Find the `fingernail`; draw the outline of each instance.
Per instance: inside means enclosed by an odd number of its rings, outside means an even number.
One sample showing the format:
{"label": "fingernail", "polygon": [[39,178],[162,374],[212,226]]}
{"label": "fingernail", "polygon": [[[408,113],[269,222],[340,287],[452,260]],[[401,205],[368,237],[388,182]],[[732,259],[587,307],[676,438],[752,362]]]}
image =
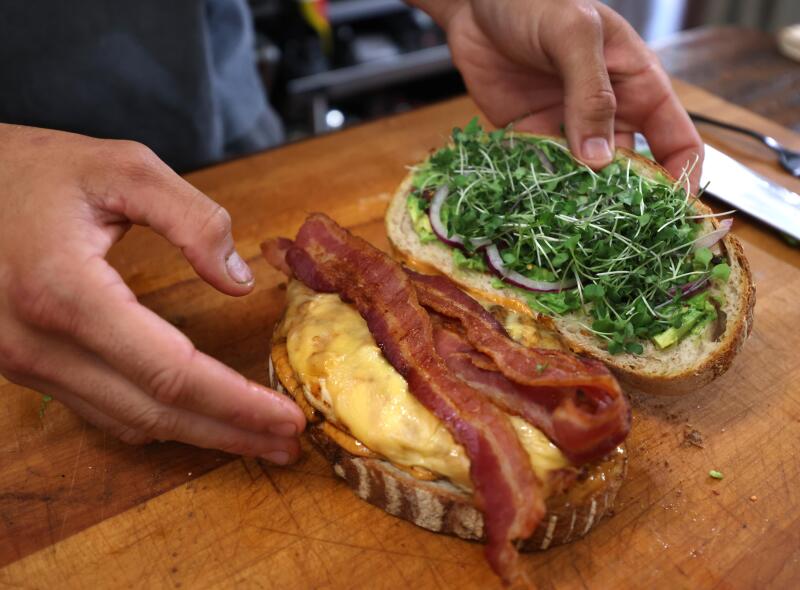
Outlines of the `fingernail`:
{"label": "fingernail", "polygon": [[612,157],[609,144],[606,138],[600,137],[592,137],[584,140],[582,146],[582,153],[583,159],[593,161],[609,161]]}
{"label": "fingernail", "polygon": [[274,451],[261,456],[266,460],[274,464],[281,465],[285,465],[289,463],[290,457],[288,453],[284,451]]}
{"label": "fingernail", "polygon": [[253,276],[251,270],[247,264],[235,250],[226,260],[226,266],[229,276],[236,282],[240,284],[246,284],[253,281]]}
{"label": "fingernail", "polygon": [[279,436],[288,437],[297,435],[297,428],[295,424],[291,423],[280,423],[269,427],[269,432],[270,432]]}

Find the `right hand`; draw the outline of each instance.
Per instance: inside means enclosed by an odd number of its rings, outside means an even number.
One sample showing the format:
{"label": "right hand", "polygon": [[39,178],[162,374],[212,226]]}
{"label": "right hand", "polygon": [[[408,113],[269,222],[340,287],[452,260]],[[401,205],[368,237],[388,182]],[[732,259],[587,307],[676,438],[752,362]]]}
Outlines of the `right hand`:
{"label": "right hand", "polygon": [[174,440],[243,455],[258,456],[281,465],[295,460],[299,453],[298,435],[305,427],[304,415],[287,397],[253,382],[196,349],[186,336],[142,305],[104,258],[109,249],[133,223],[150,226],[180,249],[202,278],[224,293],[237,296],[249,293],[254,285],[249,268],[235,251],[228,212],[179,177],[147,148],[134,142],[99,140],[69,133],[0,124],[0,372],[14,382],[53,396],[89,421],[128,443],[143,443],[153,439]]}
{"label": "right hand", "polygon": [[446,31],[454,63],[459,70],[472,97],[494,125],[505,126],[513,122],[517,130],[561,136],[561,123],[570,147],[576,156],[595,169],[611,163],[615,145],[633,147],[633,132],[640,132],[646,137],[657,160],[677,179],[685,167],[693,167],[690,182],[693,191],[697,189],[703,156],[703,144],[656,56],[621,16],[598,0],[408,0],[429,13]]}

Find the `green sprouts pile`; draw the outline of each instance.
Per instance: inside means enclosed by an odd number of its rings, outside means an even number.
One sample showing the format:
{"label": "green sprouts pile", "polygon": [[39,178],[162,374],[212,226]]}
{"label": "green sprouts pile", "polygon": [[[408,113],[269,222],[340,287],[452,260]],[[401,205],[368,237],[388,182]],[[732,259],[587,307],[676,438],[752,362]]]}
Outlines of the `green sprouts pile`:
{"label": "green sprouts pile", "polygon": [[[597,173],[576,161],[564,145],[553,140],[515,136],[504,130],[485,133],[474,119],[466,128],[453,130],[453,144],[437,151],[416,172],[408,206],[416,222],[429,210],[432,194],[445,185],[449,191],[441,210],[441,219],[449,235],[463,238],[464,250],[453,250],[458,265],[479,270],[486,269],[482,248],[488,241],[498,247],[505,268],[537,281],[560,282],[571,286],[556,292],[521,291],[533,309],[557,316],[582,309],[588,317],[585,327],[605,341],[610,352],[642,353],[644,340],[654,339],[672,329],[685,336],[687,318],[693,318],[692,329],[698,329],[716,317],[716,301],[698,287],[726,281],[731,269],[708,249],[696,247],[706,216],[697,214],[687,197],[684,178],[674,183],[660,175],[654,179],[635,174],[630,161],[619,160]],[[427,223],[414,223],[422,240],[436,240]],[[516,289],[497,277],[495,286]]]}

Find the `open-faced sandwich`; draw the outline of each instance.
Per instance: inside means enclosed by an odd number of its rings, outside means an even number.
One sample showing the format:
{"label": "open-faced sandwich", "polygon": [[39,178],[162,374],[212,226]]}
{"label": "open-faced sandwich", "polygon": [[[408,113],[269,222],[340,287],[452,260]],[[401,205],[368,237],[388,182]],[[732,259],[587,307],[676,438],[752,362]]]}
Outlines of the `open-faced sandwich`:
{"label": "open-faced sandwich", "polygon": [[536,319],[570,350],[601,361],[610,367],[628,389],[663,394],[679,394],[696,390],[727,370],[752,328],[755,289],[740,243],[729,232],[731,220],[722,220],[696,198],[687,194],[685,179],[675,181],[655,163],[626,149],[618,149],[614,163],[597,173],[573,159],[563,140],[498,130],[486,134],[474,120],[464,130],[454,129],[452,142],[413,168],[396,193],[386,216],[387,231],[399,259],[409,267],[445,274],[469,292]]}
{"label": "open-faced sandwich", "polygon": [[488,563],[508,585],[524,581],[517,563],[517,550],[542,549],[586,535],[612,507],[627,466],[623,442],[630,428],[630,408],[613,374],[600,362],[565,351],[557,335],[544,331],[532,317],[503,306],[472,298],[445,276],[417,274],[321,214],[312,214],[305,222],[294,241],[278,237],[262,244],[266,259],[289,277],[286,310],[273,335],[269,366],[272,385],[292,396],[306,413],[310,439],[358,496],[384,510],[430,530],[485,542]]}

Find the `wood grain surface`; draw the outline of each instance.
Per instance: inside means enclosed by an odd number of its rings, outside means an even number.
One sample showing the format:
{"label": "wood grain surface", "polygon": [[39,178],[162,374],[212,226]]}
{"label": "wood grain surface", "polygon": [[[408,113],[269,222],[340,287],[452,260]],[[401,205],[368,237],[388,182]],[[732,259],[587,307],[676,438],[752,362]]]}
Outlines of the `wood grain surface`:
{"label": "wood grain surface", "polygon": [[700,87],[735,104],[757,113],[800,133],[800,64],[780,53],[774,33],[731,26],[710,26],[692,29],[673,35],[655,49],[666,71],[672,76]]}
{"label": "wood grain surface", "polygon": [[[493,588],[499,584],[484,563],[481,546],[427,532],[392,517],[357,499],[307,444],[302,461],[289,468],[262,468],[257,462],[167,442],[134,449],[111,440],[54,402],[39,418],[40,396],[0,380],[0,586],[30,588],[144,587],[153,588]],[[682,398],[635,398],[629,476],[620,493],[615,515],[581,541],[522,558],[540,588],[788,588],[800,585],[800,303],[800,252],[764,227],[738,214],[734,228],[749,257],[759,291],[754,332],[731,370],[707,388]],[[182,329],[202,349],[254,379],[265,382],[269,332],[283,304],[283,279],[259,259],[258,244],[267,235],[293,235],[309,211],[322,210],[382,248],[387,246],[381,217],[393,189],[409,165],[443,142],[452,126],[465,123],[477,110],[468,99],[459,99],[194,173],[188,179],[231,211],[239,248],[256,272],[257,291],[241,300],[222,296],[198,279],[179,253],[148,231],[136,228],[112,251],[111,260],[146,305]],[[800,137],[779,126],[680,82],[677,87],[685,104],[695,110],[758,128],[800,149]],[[800,182],[786,177],[768,154],[738,138],[708,134],[708,139],[754,168],[799,192]],[[684,436],[693,429],[702,434],[702,447],[686,443]],[[710,468],[725,473],[721,482],[708,477]]]}

